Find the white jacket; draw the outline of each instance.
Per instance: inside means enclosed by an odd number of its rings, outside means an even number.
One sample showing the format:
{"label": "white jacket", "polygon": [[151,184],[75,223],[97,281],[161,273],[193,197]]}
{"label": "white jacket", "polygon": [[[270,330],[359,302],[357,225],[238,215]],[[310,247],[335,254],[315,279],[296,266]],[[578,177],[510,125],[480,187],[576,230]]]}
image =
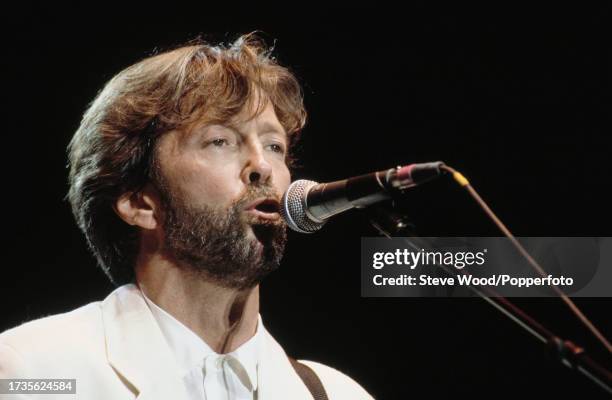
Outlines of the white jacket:
{"label": "white jacket", "polygon": [[[14,395],[0,394],[0,399],[21,399],[36,398],[68,400],[72,398],[92,400],[112,400],[127,399],[152,400],[187,400],[186,389],[179,375],[175,359],[140,291],[133,285],[125,285],[112,292],[104,301],[91,303],[68,313],[51,316],[27,323],[0,334],[0,379],[20,379],[41,378],[76,379],[76,395]],[[263,327],[264,356],[260,359],[258,369],[258,400],[311,400],[312,396],[291,365],[283,349]],[[368,393],[349,377],[334,369],[315,362],[301,361],[312,368],[322,381],[330,400],[343,399],[359,400],[372,398]]]}

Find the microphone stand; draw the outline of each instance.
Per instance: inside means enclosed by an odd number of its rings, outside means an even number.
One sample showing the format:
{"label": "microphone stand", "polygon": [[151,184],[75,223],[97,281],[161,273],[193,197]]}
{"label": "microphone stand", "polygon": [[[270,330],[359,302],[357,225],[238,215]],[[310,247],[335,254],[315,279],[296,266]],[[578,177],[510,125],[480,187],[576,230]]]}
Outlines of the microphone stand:
{"label": "microphone stand", "polygon": [[[566,339],[562,339],[505,297],[500,295],[490,288],[467,285],[470,290],[545,344],[556,356],[563,365],[582,374],[612,395],[612,373],[607,369],[599,364],[586,354],[583,348]],[[402,233],[409,226],[405,217],[393,211],[387,210],[380,206],[369,208],[370,222],[377,231],[389,238]],[[433,247],[426,240],[415,236],[406,237],[402,237],[409,247],[417,251],[426,247]],[[451,276],[456,276],[460,272],[445,265],[434,264]]]}

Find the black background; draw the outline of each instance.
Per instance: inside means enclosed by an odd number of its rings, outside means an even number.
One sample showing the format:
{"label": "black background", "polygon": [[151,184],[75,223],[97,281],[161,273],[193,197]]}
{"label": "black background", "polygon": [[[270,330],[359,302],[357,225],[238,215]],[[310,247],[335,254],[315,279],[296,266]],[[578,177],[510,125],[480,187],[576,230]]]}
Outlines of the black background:
{"label": "black background", "polygon": [[[306,4],[284,4],[285,10],[235,6],[121,9],[97,3],[98,9],[32,8],[5,14],[3,26],[3,178],[4,244],[1,281],[0,331],[30,319],[65,311],[105,297],[113,288],[93,260],[63,198],[67,190],[66,147],[86,107],[105,82],[123,68],[150,54],[154,49],[174,46],[202,34],[205,39],[226,41],[257,29],[276,49],[277,58],[295,72],[304,87],[309,119],[300,147],[302,167],[293,177],[327,181],[412,162],[442,160],[462,171],[517,236],[610,236],[610,67],[610,8],[545,8],[414,6],[409,9],[373,8],[307,9]],[[531,396],[543,398],[605,398],[604,393],[585,378],[559,365],[534,338],[479,299],[381,299],[360,297],[359,249],[361,236],[376,235],[364,216],[355,210],[332,220],[320,233],[310,236],[292,234],[283,267],[262,284],[262,313],[266,326],[291,355],[330,364],[353,377],[378,399],[402,399],[420,396],[476,398]],[[421,235],[498,236],[495,227],[469,197],[449,179],[442,179],[408,194],[408,215]],[[521,299],[520,304],[559,334],[583,345],[597,360],[609,362],[609,356],[557,299]],[[575,299],[577,303],[609,337],[612,333],[610,299]]]}

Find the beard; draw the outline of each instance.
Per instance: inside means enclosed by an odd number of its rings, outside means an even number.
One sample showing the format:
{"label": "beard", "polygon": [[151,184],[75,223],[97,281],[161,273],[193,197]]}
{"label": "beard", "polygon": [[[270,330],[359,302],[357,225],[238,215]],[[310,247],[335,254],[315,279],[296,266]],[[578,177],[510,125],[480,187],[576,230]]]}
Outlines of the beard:
{"label": "beard", "polygon": [[244,207],[249,203],[261,197],[269,197],[278,198],[270,187],[261,185],[249,186],[245,194],[231,204],[228,210],[201,205],[190,205],[182,199],[172,195],[165,185],[159,185],[164,210],[163,227],[165,234],[164,250],[166,254],[174,258],[182,268],[186,268],[223,287],[242,290],[253,287],[258,284],[271,272],[277,269],[282,258],[287,240],[286,225],[282,219],[272,221],[245,214]]}

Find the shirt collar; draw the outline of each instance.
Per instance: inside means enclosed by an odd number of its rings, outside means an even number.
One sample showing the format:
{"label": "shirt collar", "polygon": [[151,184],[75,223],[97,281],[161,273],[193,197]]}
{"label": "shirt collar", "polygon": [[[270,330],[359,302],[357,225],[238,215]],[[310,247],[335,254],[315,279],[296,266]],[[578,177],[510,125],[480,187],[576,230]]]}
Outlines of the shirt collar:
{"label": "shirt collar", "polygon": [[262,341],[263,329],[261,315],[258,314],[258,321],[255,335],[231,353],[225,354],[218,354],[203,340],[194,332],[152,301],[141,291],[144,298],[177,360],[179,366],[183,375],[187,374],[196,367],[202,368],[204,358],[210,357],[219,357],[224,359],[242,383],[248,390],[253,391],[257,389],[257,369]]}

